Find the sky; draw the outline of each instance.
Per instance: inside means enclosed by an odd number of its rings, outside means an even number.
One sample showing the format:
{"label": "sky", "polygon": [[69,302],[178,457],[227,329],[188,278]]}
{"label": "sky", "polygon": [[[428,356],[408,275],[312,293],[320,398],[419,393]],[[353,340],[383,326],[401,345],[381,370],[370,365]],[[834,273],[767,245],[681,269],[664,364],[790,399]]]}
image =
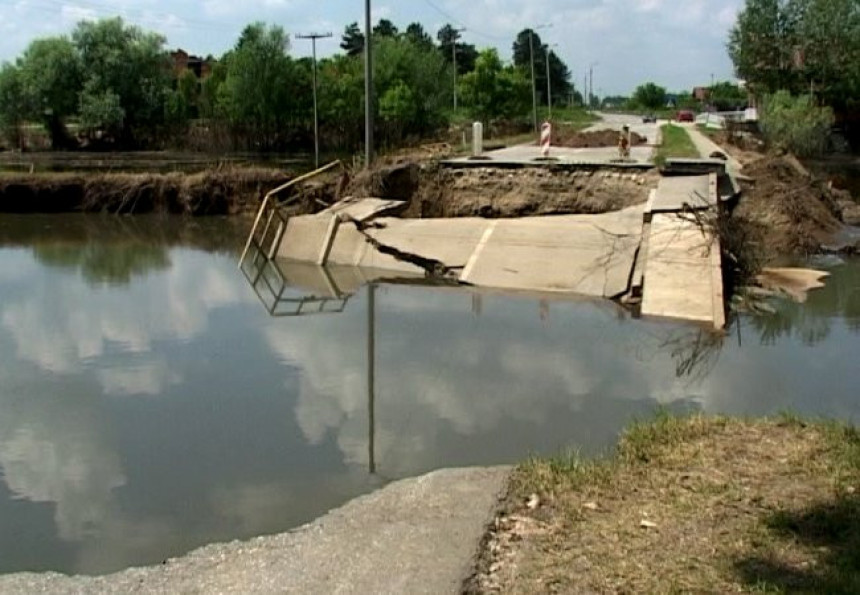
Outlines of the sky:
{"label": "sky", "polygon": [[[527,27],[535,28],[545,43],[558,45],[553,48],[570,68],[576,88],[582,89],[585,72],[593,70],[593,90],[599,95],[628,95],[639,83],[652,81],[674,92],[710,83],[712,76],[717,80],[733,80],[732,66],[726,51],[726,40],[743,0],[610,0],[372,0],[372,20],[391,19],[402,31],[410,22],[420,22],[432,35],[447,22],[466,29],[462,40],[480,47],[497,47],[503,59],[510,60],[512,43],[517,33]],[[129,22],[164,34],[169,48],[181,48],[193,54],[219,56],[234,44],[245,24],[256,21],[280,25],[291,35],[312,32],[333,33],[335,37],[317,42],[320,57],[339,51],[340,36],[346,24],[364,19],[364,2],[358,0],[99,0],[0,0],[0,61],[13,61],[33,38],[69,33],[77,22],[119,15]],[[296,56],[310,55],[310,42],[294,38],[290,52]]]}

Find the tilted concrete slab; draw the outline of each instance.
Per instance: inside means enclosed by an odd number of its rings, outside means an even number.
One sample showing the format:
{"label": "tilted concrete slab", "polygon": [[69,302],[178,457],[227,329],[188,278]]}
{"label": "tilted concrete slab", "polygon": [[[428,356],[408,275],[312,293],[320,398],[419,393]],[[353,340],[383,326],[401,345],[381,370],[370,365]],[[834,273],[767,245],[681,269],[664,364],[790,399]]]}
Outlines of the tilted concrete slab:
{"label": "tilted concrete slab", "polygon": [[406,253],[418,255],[422,257],[439,261],[452,268],[465,267],[480,241],[485,231],[493,221],[479,218],[431,219],[405,219],[381,218],[373,222],[380,227],[368,228],[367,233],[380,243]]}
{"label": "tilted concrete slab", "polygon": [[320,264],[324,263],[338,224],[336,217],[330,214],[293,217],[289,219],[283,237],[289,240],[282,240],[277,253],[277,257]]}
{"label": "tilted concrete slab", "polygon": [[407,203],[401,200],[395,200],[376,198],[363,198],[349,197],[342,200],[328,208],[323,213],[337,214],[344,218],[352,219],[363,222],[384,213],[397,210],[406,207]]}
{"label": "tilted concrete slab", "polygon": [[664,177],[660,179],[657,190],[648,204],[646,211],[651,213],[683,211],[688,208],[697,209],[710,208],[716,204],[716,187],[717,179],[715,174],[699,176],[680,176]]}
{"label": "tilted concrete slab", "polygon": [[675,213],[659,213],[652,216],[644,276],[644,289],[641,310],[642,315],[674,318],[700,321],[712,324],[716,328],[722,328],[725,324],[719,240],[714,236],[705,235],[697,223]]}
{"label": "tilted concrete slab", "polygon": [[613,297],[623,293],[628,289],[635,253],[641,239],[643,208],[639,206],[603,215],[580,215],[503,220],[499,220],[461,276],[462,281],[478,285],[510,289],[556,292],[570,292],[599,297]]}

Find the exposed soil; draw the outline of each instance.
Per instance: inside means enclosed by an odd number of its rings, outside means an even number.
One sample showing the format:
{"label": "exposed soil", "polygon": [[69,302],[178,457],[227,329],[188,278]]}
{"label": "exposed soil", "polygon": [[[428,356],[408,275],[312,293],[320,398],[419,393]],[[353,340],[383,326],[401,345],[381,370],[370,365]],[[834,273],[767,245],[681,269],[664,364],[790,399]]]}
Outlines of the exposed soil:
{"label": "exposed soil", "polygon": [[753,180],[743,184],[744,190],[740,203],[733,213],[732,217],[759,229],[760,240],[766,261],[784,255],[804,255],[818,252],[823,245],[827,244],[840,226],[841,210],[838,203],[841,197],[840,192],[830,189],[826,183],[806,174],[796,160],[787,156],[767,156],[744,166],[743,173]]}
{"label": "exposed soil", "polygon": [[[559,147],[578,148],[588,148],[613,147],[618,145],[620,131],[608,129],[597,131],[578,131],[562,128],[553,132],[552,140],[552,144]],[[630,132],[630,139],[631,146],[636,146],[644,144],[647,142],[646,138],[634,132]]]}
{"label": "exposed soil", "polygon": [[541,168],[503,169],[493,168],[449,169],[431,165],[421,167],[412,163],[391,166],[358,176],[347,189],[347,194],[407,200],[410,204],[403,214],[404,217],[429,218],[476,216],[498,218],[559,214],[597,214],[616,210],[645,202],[651,189],[657,186],[658,173],[650,172],[632,172],[623,170],[575,171]]}
{"label": "exposed soil", "polygon": [[[73,173],[0,174],[0,212],[103,212],[133,214],[159,212],[198,215],[233,214],[255,210],[265,193],[289,180],[292,176],[287,172],[275,169],[226,167],[188,175],[182,173],[148,174],[120,173],[88,174]],[[303,199],[309,210],[316,195],[328,195],[329,189],[318,186],[311,189]]]}
{"label": "exposed soil", "polygon": [[616,452],[610,459],[588,462],[570,456],[524,463],[512,476],[509,496],[485,540],[476,575],[464,586],[467,592],[540,593],[799,592],[857,593],[860,588],[860,501],[857,491],[860,480],[860,438],[856,429],[826,424],[808,424],[794,418],[758,421],[695,417],[689,419],[663,418],[652,424],[639,424],[626,431]]}

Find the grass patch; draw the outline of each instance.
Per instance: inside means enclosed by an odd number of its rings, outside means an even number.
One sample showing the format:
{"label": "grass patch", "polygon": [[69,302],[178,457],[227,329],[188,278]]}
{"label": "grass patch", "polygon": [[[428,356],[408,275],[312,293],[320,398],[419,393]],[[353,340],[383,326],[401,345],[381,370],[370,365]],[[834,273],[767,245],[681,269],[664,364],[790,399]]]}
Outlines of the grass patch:
{"label": "grass patch", "polygon": [[636,422],[626,429],[613,453],[588,461],[569,451],[548,459],[530,459],[513,473],[509,498],[491,533],[478,572],[468,586],[471,590],[499,590],[503,592],[809,592],[860,593],[860,432],[854,427],[828,421],[810,421],[788,413],[772,419],[755,420],[704,416],[676,417],[662,412],[653,420]]}
{"label": "grass patch", "polygon": [[672,124],[666,124],[661,126],[662,142],[655,155],[655,163],[661,165],[665,163],[666,159],[673,158],[697,158],[701,156],[692,141],[688,133],[683,127]]}

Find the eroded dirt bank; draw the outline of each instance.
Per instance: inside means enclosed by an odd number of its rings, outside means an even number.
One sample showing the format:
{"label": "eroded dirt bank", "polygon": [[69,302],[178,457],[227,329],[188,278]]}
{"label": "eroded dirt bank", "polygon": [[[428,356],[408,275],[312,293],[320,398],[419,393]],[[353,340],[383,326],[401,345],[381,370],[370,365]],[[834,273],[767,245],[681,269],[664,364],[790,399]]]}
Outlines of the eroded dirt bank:
{"label": "eroded dirt bank", "polygon": [[164,213],[199,215],[233,214],[255,209],[266,192],[290,179],[290,173],[274,169],[229,167],[187,175],[182,173],[104,173],[92,174],[72,173],[0,174],[0,212],[14,213],[101,212],[129,214]]}
{"label": "eroded dirt bank", "polygon": [[431,218],[475,216],[497,218],[560,214],[599,214],[646,202],[650,190],[657,185],[658,173],[618,169],[582,170],[573,171],[560,168],[501,169],[497,168],[448,169],[435,165],[400,164],[385,167],[370,173],[360,173],[347,187],[346,194],[408,200],[403,217]]}

